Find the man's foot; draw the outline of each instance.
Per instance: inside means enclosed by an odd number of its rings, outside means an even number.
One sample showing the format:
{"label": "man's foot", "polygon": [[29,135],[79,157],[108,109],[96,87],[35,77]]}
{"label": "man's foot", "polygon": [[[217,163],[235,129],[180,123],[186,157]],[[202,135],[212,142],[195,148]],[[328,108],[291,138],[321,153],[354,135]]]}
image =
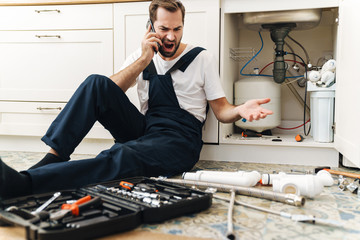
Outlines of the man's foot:
{"label": "man's foot", "polygon": [[28,169],[33,169],[49,164],[54,163],[63,162],[64,160],[58,156],[55,156],[57,155],[51,153],[47,153],[42,160],[31,167]]}
{"label": "man's foot", "polygon": [[30,195],[32,192],[32,188],[31,179],[30,175],[29,175],[25,173],[20,173],[10,167],[3,162],[0,157],[0,199],[5,199],[22,196],[26,195]]}

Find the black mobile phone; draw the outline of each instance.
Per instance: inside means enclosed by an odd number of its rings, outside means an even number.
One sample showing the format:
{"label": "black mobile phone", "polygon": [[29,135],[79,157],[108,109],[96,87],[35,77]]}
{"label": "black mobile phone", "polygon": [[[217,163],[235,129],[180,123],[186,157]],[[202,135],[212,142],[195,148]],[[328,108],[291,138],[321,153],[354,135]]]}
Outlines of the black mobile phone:
{"label": "black mobile phone", "polygon": [[[155,32],[154,33],[156,32],[154,28],[153,24],[150,18],[149,18],[146,26],[147,30],[150,24],[151,28],[151,32]],[[157,43],[158,49],[160,49],[160,45],[161,44]],[[154,48],[155,52],[158,52],[155,50]]]}

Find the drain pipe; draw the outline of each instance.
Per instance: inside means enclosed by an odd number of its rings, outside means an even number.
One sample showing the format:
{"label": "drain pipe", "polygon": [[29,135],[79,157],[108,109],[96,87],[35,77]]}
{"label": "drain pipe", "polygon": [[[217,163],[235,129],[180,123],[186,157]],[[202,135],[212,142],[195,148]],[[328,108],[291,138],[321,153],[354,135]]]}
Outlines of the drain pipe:
{"label": "drain pipe", "polygon": [[286,65],[284,61],[284,54],[285,56],[284,47],[285,41],[283,40],[287,37],[288,33],[297,25],[294,23],[289,23],[285,24],[265,24],[261,26],[265,29],[269,29],[270,31],[272,41],[276,44],[275,51],[275,56],[273,72],[273,77],[275,82],[280,84],[284,82],[285,80],[286,69]]}

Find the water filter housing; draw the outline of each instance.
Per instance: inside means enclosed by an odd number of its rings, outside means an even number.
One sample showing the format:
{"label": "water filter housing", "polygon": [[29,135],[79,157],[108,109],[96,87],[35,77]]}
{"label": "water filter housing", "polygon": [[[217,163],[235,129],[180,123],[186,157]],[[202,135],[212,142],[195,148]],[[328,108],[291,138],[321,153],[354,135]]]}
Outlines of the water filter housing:
{"label": "water filter housing", "polygon": [[326,88],[319,87],[311,83],[308,83],[308,90],[310,93],[310,106],[311,112],[310,116],[311,124],[311,134],[315,142],[319,142],[326,143],[333,142],[334,138],[334,131],[333,127],[334,121],[334,111],[335,97],[335,93],[336,83],[330,87],[324,87]]}
{"label": "water filter housing", "polygon": [[244,122],[240,120],[235,122],[235,125],[245,130],[252,130],[258,132],[260,132],[274,128],[280,125],[281,121],[281,85],[274,82],[272,78],[268,77],[258,76],[253,76],[242,79],[235,82],[234,90],[234,94],[235,98],[234,101],[235,105],[241,104],[251,99],[256,99],[269,98],[272,100],[268,103],[263,105],[263,107],[272,111],[273,111],[273,114],[268,116],[264,119],[259,120],[250,122],[248,121]]}

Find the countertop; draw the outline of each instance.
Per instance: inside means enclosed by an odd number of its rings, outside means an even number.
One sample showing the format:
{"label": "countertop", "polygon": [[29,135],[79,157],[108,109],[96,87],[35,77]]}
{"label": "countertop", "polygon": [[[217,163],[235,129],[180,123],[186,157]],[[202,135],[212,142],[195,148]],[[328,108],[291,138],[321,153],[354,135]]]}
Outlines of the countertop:
{"label": "countertop", "polygon": [[23,6],[44,5],[60,5],[81,4],[89,4],[108,3],[131,2],[133,2],[150,1],[148,0],[0,0],[0,6]]}

